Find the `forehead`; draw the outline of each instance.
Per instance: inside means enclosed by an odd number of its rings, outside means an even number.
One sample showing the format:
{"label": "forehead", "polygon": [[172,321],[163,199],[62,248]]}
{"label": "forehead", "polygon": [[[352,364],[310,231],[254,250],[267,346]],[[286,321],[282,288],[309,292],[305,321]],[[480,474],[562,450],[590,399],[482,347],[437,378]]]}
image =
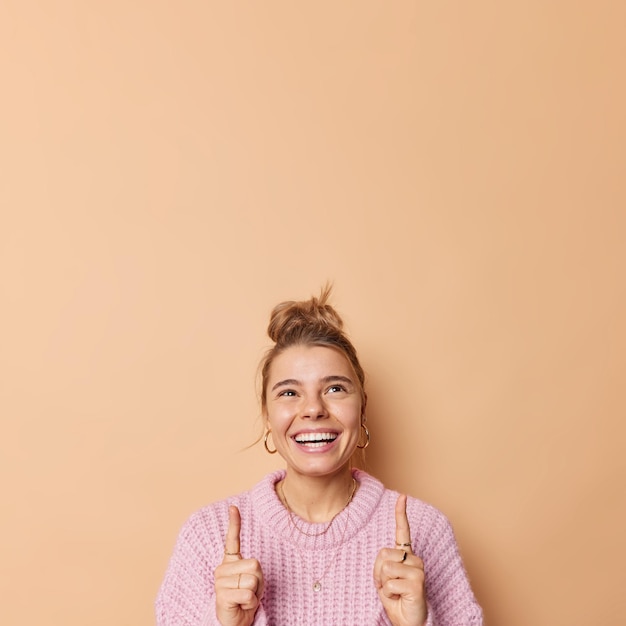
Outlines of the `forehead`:
{"label": "forehead", "polygon": [[305,379],[322,377],[332,375],[339,375],[354,378],[353,368],[344,354],[336,348],[316,345],[296,345],[286,349],[274,358],[269,373],[269,382],[286,378]]}

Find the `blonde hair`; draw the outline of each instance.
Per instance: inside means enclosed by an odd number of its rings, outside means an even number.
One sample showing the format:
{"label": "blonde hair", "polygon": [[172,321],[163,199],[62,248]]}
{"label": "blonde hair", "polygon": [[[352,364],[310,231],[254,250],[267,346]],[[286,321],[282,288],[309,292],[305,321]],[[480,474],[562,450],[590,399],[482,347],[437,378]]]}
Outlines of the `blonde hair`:
{"label": "blonde hair", "polygon": [[333,287],[327,284],[322,290],[319,297],[313,297],[305,301],[286,301],[275,306],[271,314],[267,331],[270,338],[276,344],[267,351],[259,366],[261,377],[261,388],[260,393],[262,410],[265,414],[267,399],[266,393],[270,369],[274,358],[291,346],[300,345],[314,345],[334,348],[342,352],[353,368],[359,383],[362,402],[362,420],[364,415],[367,398],[364,388],[365,374],[353,345],[343,330],[343,321],[337,312],[328,302]]}

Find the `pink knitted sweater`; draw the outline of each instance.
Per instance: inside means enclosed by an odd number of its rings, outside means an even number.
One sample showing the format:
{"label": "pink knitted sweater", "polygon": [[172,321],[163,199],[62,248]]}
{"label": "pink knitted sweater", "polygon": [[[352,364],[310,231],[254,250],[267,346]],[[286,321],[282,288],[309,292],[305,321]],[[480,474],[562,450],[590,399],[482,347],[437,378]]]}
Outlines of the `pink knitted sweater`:
{"label": "pink knitted sweater", "polygon": [[[386,489],[379,481],[362,471],[353,470],[359,487],[350,505],[339,514],[325,534],[307,536],[297,530],[275,492],[275,483],[284,477],[284,471],[277,471],[267,476],[248,492],[211,505],[195,513],[182,528],[156,602],[157,626],[215,626],[219,624],[215,614],[214,570],[223,560],[224,541],[228,524],[228,504],[237,504],[241,514],[241,552],[244,558],[259,559],[265,580],[265,591],[255,617],[255,626],[381,626],[390,624],[376,591],[372,571],[377,552],[383,547],[394,547],[396,527],[394,509],[398,493]],[[409,498],[407,504],[413,549],[424,561],[429,612],[428,626],[482,626],[482,613],[470,588],[451,527],[441,512],[417,499]],[[324,530],[326,524],[310,524],[296,517],[298,528],[312,535]],[[321,591],[312,590],[315,581],[321,581]]]}

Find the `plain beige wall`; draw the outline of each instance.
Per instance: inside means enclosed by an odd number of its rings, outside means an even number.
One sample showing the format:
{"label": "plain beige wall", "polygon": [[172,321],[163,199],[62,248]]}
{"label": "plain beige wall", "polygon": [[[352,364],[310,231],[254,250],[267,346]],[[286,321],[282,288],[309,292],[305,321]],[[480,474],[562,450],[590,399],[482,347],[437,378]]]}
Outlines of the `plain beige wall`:
{"label": "plain beige wall", "polygon": [[180,525],[195,508],[251,485],[279,462],[257,448],[241,451],[259,432],[254,369],[267,343],[264,334],[270,308],[281,299],[307,297],[329,279],[369,376],[371,444],[368,468],[388,484],[434,503],[451,518],[488,626],[626,624],[624,593],[626,297],[624,271],[626,137],[624,77],[626,5],[621,2],[263,2],[34,1],[0,6],[0,240],[1,582],[0,623],[8,625],[145,626],[153,623],[152,604]]}

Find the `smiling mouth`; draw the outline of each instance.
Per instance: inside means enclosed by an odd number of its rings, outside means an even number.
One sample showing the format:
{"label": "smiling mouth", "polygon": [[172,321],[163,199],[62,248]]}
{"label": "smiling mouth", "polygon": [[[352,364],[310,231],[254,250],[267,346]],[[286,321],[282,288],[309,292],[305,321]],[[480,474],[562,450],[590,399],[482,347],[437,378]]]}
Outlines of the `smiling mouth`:
{"label": "smiling mouth", "polygon": [[304,433],[294,436],[294,441],[300,445],[310,448],[322,447],[334,441],[338,437],[337,433],[329,433]]}

